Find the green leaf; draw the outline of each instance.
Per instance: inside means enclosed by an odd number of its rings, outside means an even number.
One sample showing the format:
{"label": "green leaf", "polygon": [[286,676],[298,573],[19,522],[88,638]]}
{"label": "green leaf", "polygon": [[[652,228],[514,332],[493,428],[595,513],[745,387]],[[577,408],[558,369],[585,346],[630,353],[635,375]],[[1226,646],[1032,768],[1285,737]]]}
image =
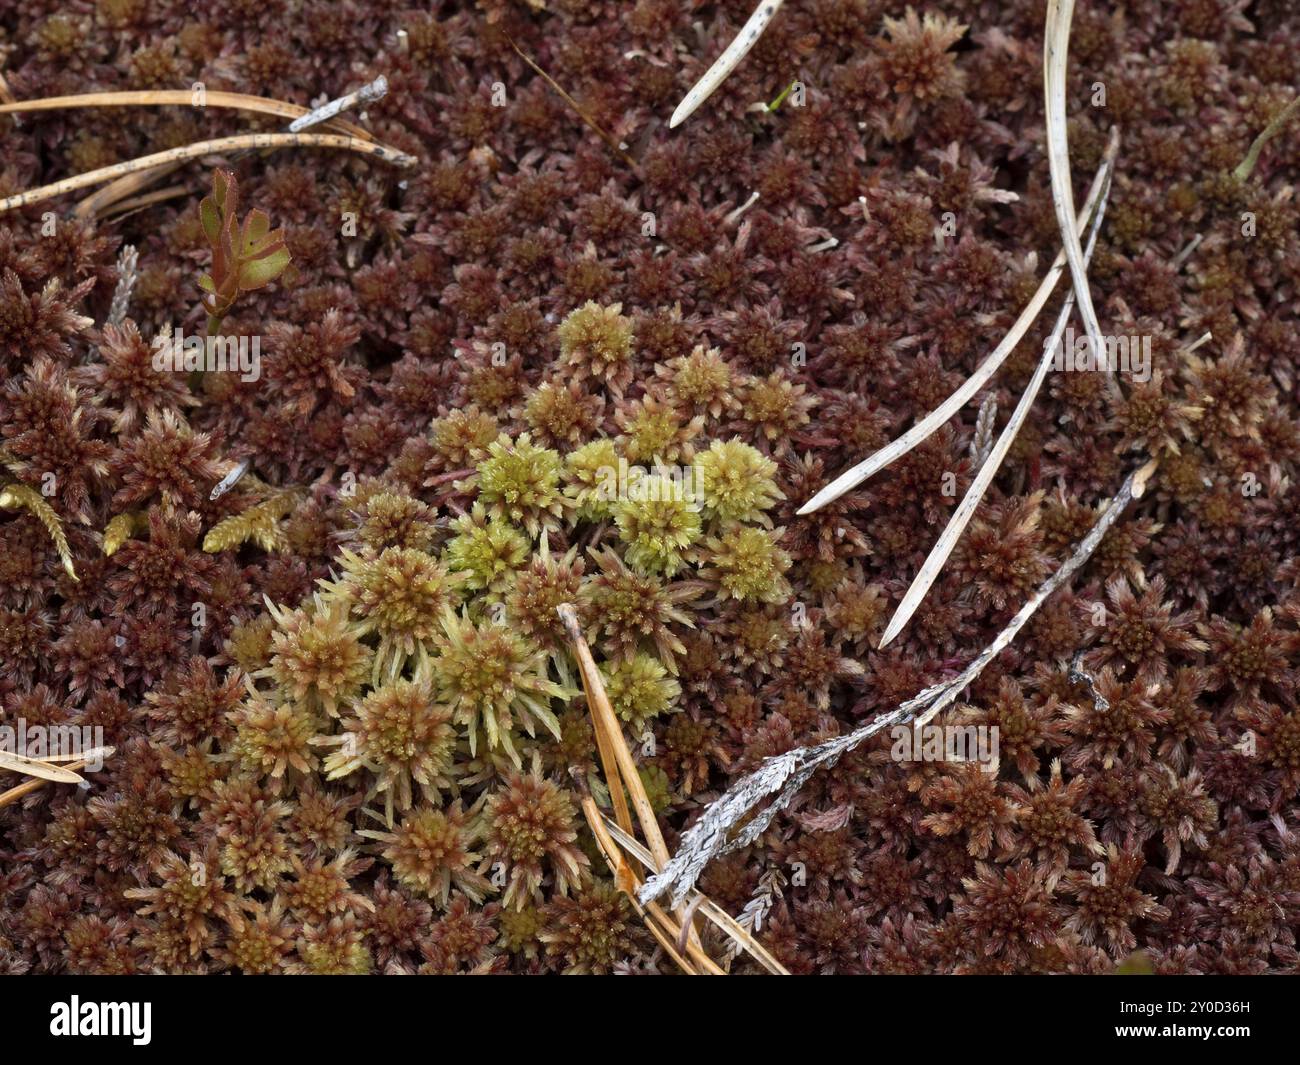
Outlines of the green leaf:
{"label": "green leaf", "polygon": [[217,206],[225,218],[232,218],[237,214],[238,196],[238,188],[237,179],[232,171],[221,169],[217,169],[214,173],[214,195]]}
{"label": "green leaf", "polygon": [[291,260],[290,252],[282,247],[266,257],[243,262],[239,266],[239,285],[242,290],[253,290],[264,286],[279,276],[289,264]]}
{"label": "green leaf", "polygon": [[246,259],[254,256],[259,246],[265,243],[265,239],[270,231],[270,223],[269,216],[263,211],[259,209],[254,209],[246,216],[242,229],[240,243],[241,247],[240,254],[241,259]]}
{"label": "green leaf", "polygon": [[204,197],[200,204],[200,216],[204,232],[209,244],[215,248],[219,243],[221,228],[221,221],[220,212],[214,197]]}

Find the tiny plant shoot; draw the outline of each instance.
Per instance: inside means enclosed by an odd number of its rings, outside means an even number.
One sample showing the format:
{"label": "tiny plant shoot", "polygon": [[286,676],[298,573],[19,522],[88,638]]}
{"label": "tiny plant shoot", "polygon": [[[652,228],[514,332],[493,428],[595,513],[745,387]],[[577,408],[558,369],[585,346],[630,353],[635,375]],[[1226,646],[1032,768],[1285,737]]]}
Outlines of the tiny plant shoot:
{"label": "tiny plant shoot", "polygon": [[199,278],[199,286],[203,291],[202,303],[208,315],[207,335],[214,336],[241,293],[262,288],[281,275],[292,259],[284,241],[283,229],[271,230],[269,216],[260,209],[250,210],[241,227],[238,223],[238,183],[233,172],[218,168],[213,175],[213,193],[200,202],[200,216],[204,231],[213,253],[212,269]]}

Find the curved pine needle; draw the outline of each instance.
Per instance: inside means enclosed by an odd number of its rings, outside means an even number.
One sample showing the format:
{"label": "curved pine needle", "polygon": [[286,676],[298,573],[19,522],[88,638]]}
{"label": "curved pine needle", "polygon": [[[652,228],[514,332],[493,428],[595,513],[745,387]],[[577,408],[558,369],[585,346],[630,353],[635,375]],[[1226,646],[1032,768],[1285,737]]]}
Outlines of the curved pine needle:
{"label": "curved pine needle", "polygon": [[1105,351],[1099,324],[1088,284],[1079,235],[1082,227],[1073,225],[1074,200],[1069,162],[1066,96],[1066,79],[1069,39],[1075,0],[1048,0],[1044,44],[1044,94],[1048,157],[1054,207],[1082,319],[1094,353]]}
{"label": "curved pine needle", "polygon": [[784,0],[762,0],[733,40],[691,89],[679,104],[669,122],[670,129],[680,125],[716,91],[751,49],[783,4]]}
{"label": "curved pine needle", "polygon": [[[1004,338],[967,380],[942,404],[901,436],[833,480],[819,491],[796,512],[802,516],[813,512],[838,498],[924,441],[978,392],[1000,367],[1036,319],[1066,268],[1066,255],[1062,252],[1056,256],[1035,293]],[[1094,210],[1106,178],[1113,153],[1109,148],[1093,180],[1088,197],[1076,223],[1083,228]]]}
{"label": "curved pine needle", "polygon": [[15,772],[48,781],[79,784],[83,782],[83,778],[73,770],[55,765],[49,762],[0,750],[0,770]]}
{"label": "curved pine needle", "polygon": [[[374,139],[365,129],[337,117],[340,112],[359,103],[367,103],[386,95],[387,79],[382,75],[360,89],[310,111],[295,105],[273,100],[269,102],[287,109],[287,114],[298,115],[289,124],[287,132],[296,133],[318,124],[326,124],[337,131],[369,141]],[[99,217],[114,209],[119,212],[144,206],[153,201],[146,196],[136,196],[125,204],[121,202],[179,169],[182,164],[174,163],[149,170],[135,172],[110,183],[79,203],[72,213],[79,218]],[[239,98],[243,94],[222,94]]]}
{"label": "curved pine needle", "polygon": [[105,217],[112,208],[128,198],[139,199],[135,194],[181,169],[184,163],[171,163],[147,169],[128,173],[110,182],[79,202],[73,210],[73,215],[79,219]]}
{"label": "curved pine needle", "polygon": [[[103,92],[58,96],[0,104],[0,113],[25,113],[74,108],[113,107],[183,106],[200,110],[206,107],[247,111],[296,120],[312,113],[309,109],[289,102],[247,94],[205,89],[202,104],[195,104],[193,91],[183,90],[148,90],[142,91]],[[373,136],[361,127],[342,119],[330,118],[327,123],[339,133],[372,142]]]}
{"label": "curved pine needle", "polygon": [[1240,182],[1245,182],[1253,170],[1263,149],[1271,139],[1273,139],[1300,109],[1300,95],[1291,101],[1269,122],[1264,130],[1255,138],[1243,160],[1233,172],[1234,178]]}
{"label": "curved pine needle", "polygon": [[[881,637],[878,648],[885,648],[907,624],[943,568],[1005,458],[1036,397],[1054,356],[1075,301],[1072,289],[1067,294],[1034,373],[1009,420],[946,526],[912,582]],[[1085,266],[1089,264],[1104,215],[1111,186],[1109,176],[1093,216],[1084,257]]]}
{"label": "curved pine needle", "polygon": [[288,146],[334,148],[371,156],[400,167],[410,167],[417,161],[414,157],[382,144],[334,134],[290,133],[257,133],[218,138],[156,153],[118,164],[98,169],[0,200],[0,213],[52,198],[78,189],[100,184],[119,176],[200,157],[206,155],[246,149],[269,149]]}

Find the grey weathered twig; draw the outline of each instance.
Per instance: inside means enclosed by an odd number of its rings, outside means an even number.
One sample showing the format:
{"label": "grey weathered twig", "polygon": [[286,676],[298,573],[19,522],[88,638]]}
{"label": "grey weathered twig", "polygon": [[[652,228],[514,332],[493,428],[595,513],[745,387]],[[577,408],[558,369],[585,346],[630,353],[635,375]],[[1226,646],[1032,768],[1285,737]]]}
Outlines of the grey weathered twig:
{"label": "grey weathered twig", "polygon": [[381,75],[374,80],[351,93],[328,102],[291,122],[288,127],[288,132],[297,133],[328,120],[343,112],[359,105],[364,105],[381,99],[387,94],[388,84],[385,76]]}
{"label": "grey weathered twig", "polygon": [[[910,722],[923,725],[952,703],[1011,642],[1049,595],[1066,582],[1088,559],[1131,500],[1141,496],[1157,463],[1153,459],[1130,474],[1072,555],[1039,588],[1002,631],[956,678],[930,686],[908,701],[857,730],[812,747],[802,747],[768,759],[712,803],[682,837],[680,848],[659,874],[648,879],[639,895],[646,903],[671,890],[673,906],[678,906],[687,897],[708,862],[718,855],[750,844],[762,833],[817,769],[837,762],[839,758],[890,726]],[[767,799],[771,799],[732,837],[733,831]]]}
{"label": "grey weathered twig", "polygon": [[1109,701],[1100,692],[1093,677],[1081,667],[1083,652],[1079,651],[1073,656],[1068,673],[1068,677],[1071,682],[1083,685],[1088,691],[1093,700],[1094,708],[1100,712],[1108,711],[1110,707]]}
{"label": "grey weathered twig", "polygon": [[127,244],[122,247],[118,261],[118,277],[107,318],[107,324],[120,326],[126,317],[132,292],[138,277],[137,267],[138,257],[137,249],[133,245]]}

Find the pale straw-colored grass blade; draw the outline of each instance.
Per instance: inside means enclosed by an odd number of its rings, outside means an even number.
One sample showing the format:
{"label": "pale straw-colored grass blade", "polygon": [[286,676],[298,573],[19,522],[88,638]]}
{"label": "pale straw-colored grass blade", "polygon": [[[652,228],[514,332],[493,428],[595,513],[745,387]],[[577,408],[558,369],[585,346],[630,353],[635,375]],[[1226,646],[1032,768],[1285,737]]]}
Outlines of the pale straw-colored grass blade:
{"label": "pale straw-colored grass blade", "polygon": [[[697,908],[699,913],[706,918],[753,957],[761,966],[774,975],[790,975],[787,969],[748,932],[718,905],[702,893],[693,890],[688,895],[688,905]],[[651,854],[639,843],[606,817],[604,823],[606,829],[616,842],[646,868],[654,872]]]}
{"label": "pale straw-colored grass blade", "polygon": [[72,770],[58,766],[46,760],[33,758],[0,750],[0,770],[15,772],[55,782],[81,784],[84,778]]}
{"label": "pale straw-colored grass blade", "polygon": [[[75,760],[60,768],[74,774],[75,780],[59,780],[54,782],[76,783],[80,786],[86,783],[82,777],[76,775],[76,771],[85,769],[89,763],[101,763],[114,753],[114,747],[103,747],[83,754]],[[0,808],[15,802],[45,785],[49,779],[47,776],[34,776],[0,794]],[[28,773],[28,769],[19,765],[12,770],[19,773]]]}
{"label": "pale straw-colored grass blade", "polygon": [[[1063,251],[1057,255],[1033,296],[1003,339],[964,383],[941,405],[895,440],[837,477],[820,490],[796,512],[799,516],[809,514],[832,502],[921,443],[952,417],[975,395],[979,392],[1008,357],[1042,311],[1058,281],[1067,268],[1067,261]],[[1096,206],[1108,167],[1103,159],[1093,180],[1085,205],[1078,217],[1079,227],[1085,226]]]}
{"label": "pale straw-colored grass blade", "polygon": [[734,39],[689,91],[675,110],[669,122],[669,129],[674,128],[686,120],[715,92],[749,52],[783,4],[784,0],[762,0]]}
{"label": "pale straw-colored grass blade", "polygon": [[1094,353],[1104,352],[1100,328],[1088,284],[1079,234],[1083,228],[1072,224],[1074,201],[1068,149],[1068,119],[1066,99],[1066,84],[1069,39],[1075,0],[1048,0],[1044,44],[1044,87],[1048,157],[1054,206],[1081,316]]}
{"label": "pale straw-colored grass blade", "polygon": [[[1074,304],[1074,293],[1072,289],[1067,294],[1034,373],[1010,418],[942,533],[912,582],[881,637],[878,647],[883,649],[901,632],[939,575],[997,473],[1036,398],[1054,356]],[[1110,187],[1108,180],[1092,220],[1085,256],[1085,265],[1090,260],[1104,214]],[[1105,164],[1108,171],[1112,166],[1117,137],[1113,135]]]}
{"label": "pale straw-colored grass blade", "polygon": [[[623,733],[573,606],[566,603],[556,608],[574,651],[592,719],[599,755],[618,824],[631,836],[632,826],[623,792],[625,788],[649,849],[656,863],[655,869],[662,869],[670,859],[669,852],[635,762],[627,746]],[[698,935],[692,927],[689,934],[690,946],[700,947]]]}

